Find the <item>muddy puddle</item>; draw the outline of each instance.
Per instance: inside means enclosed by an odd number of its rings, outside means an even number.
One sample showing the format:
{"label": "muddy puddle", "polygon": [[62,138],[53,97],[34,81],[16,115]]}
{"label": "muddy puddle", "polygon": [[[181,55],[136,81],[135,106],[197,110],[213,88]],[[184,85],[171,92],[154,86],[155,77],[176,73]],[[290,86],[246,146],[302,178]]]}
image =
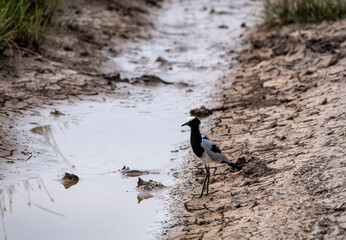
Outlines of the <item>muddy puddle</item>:
{"label": "muddy puddle", "polygon": [[[231,50],[239,51],[240,43],[234,40],[244,29],[240,27],[244,21],[248,26],[254,25],[255,16],[258,12],[259,3],[252,1],[219,1],[211,2],[207,1],[167,1],[162,8],[153,14],[154,29],[148,33],[143,33],[143,37],[116,48],[118,54],[110,60],[114,67],[104,72],[120,72],[122,77],[131,78],[147,74],[154,75],[172,84],[159,83],[153,86],[135,85],[120,82],[117,87],[129,93],[121,97],[103,96],[71,102],[57,102],[54,106],[47,106],[34,110],[41,114],[32,114],[23,122],[18,122],[13,125],[22,132],[21,138],[24,146],[28,151],[28,161],[0,166],[0,173],[8,176],[9,181],[1,183],[0,197],[1,211],[1,229],[0,239],[63,239],[67,237],[71,239],[156,239],[160,231],[160,222],[169,217],[165,211],[168,201],[167,189],[175,183],[176,179],[172,176],[175,168],[189,152],[180,147],[187,145],[189,133],[182,130],[180,126],[188,117],[190,109],[209,104],[215,85],[220,84],[218,80],[228,73],[233,63],[232,56],[226,53]],[[147,194],[136,189],[139,174],[144,181],[151,179],[161,183],[168,188],[155,190]],[[59,181],[66,172],[77,175],[80,180],[67,188]],[[133,175],[125,174],[121,170],[125,166],[134,171]],[[54,109],[60,111],[63,115],[53,116]]]}

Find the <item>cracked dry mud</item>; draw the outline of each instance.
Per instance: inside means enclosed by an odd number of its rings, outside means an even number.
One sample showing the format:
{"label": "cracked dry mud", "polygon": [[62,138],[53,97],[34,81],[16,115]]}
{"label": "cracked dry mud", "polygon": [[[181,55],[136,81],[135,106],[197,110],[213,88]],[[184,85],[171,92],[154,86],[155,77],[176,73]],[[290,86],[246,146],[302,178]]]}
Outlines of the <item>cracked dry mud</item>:
{"label": "cracked dry mud", "polygon": [[166,230],[166,237],[170,239],[344,239],[346,232],[346,110],[346,34],[346,20],[334,23],[324,23],[292,31],[289,27],[278,32],[263,33],[263,29],[257,28],[248,37],[252,44],[250,48],[239,55],[239,63],[225,82],[225,86],[215,98],[215,102],[226,109],[223,113],[215,114],[209,123],[210,131],[206,133],[219,144],[221,149],[235,161],[244,167],[241,172],[232,172],[226,167],[218,167],[215,174],[211,175],[210,196],[201,198],[197,197],[204,177],[203,166],[199,160],[192,158],[182,170],[181,174],[186,180],[171,193],[174,203],[171,208],[174,216]]}

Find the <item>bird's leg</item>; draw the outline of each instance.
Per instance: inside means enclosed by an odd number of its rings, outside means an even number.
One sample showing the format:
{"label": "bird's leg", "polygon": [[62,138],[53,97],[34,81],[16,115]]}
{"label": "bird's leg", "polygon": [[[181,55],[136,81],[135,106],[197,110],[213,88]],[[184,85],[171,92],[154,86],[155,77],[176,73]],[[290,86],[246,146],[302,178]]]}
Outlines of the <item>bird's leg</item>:
{"label": "bird's leg", "polygon": [[207,194],[205,195],[208,195],[209,191],[209,186],[210,174],[210,170],[208,165],[207,170]]}
{"label": "bird's leg", "polygon": [[208,176],[208,169],[206,164],[205,163],[206,173],[206,178],[204,180],[202,191],[200,195],[201,198],[203,195],[203,194],[207,180]]}

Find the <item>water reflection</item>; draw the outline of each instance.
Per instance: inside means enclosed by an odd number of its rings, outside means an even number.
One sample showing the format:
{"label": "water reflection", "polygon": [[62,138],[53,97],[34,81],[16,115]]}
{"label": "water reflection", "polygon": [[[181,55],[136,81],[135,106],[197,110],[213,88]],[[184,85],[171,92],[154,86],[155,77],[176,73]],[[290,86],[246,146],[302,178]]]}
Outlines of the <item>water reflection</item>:
{"label": "water reflection", "polygon": [[153,195],[148,192],[141,192],[140,194],[139,192],[137,196],[138,204],[142,203],[140,202],[143,201],[143,200],[153,198]]}
{"label": "water reflection", "polygon": [[[4,239],[7,240],[7,237],[5,225],[5,219],[4,221],[5,215],[5,211],[7,211],[6,207],[4,203],[5,203],[5,197],[4,190],[0,190],[0,197],[1,195],[0,201],[0,205],[1,221],[2,231]],[[12,204],[12,200],[10,199],[9,198],[10,206],[10,210],[12,213],[12,207],[11,209]],[[11,199],[11,194],[10,197]]]}
{"label": "water reflection", "polygon": [[[64,155],[58,145],[54,135],[52,126],[50,125],[45,125],[43,126],[39,126],[31,129],[32,132],[36,134],[42,135],[45,139],[46,144],[50,145],[55,154],[59,157],[65,162],[71,172],[75,167],[76,166],[72,165]],[[66,122],[59,126],[60,131],[63,131],[69,127],[67,122]]]}
{"label": "water reflection", "polygon": [[[113,176],[92,178],[83,178],[83,181],[78,181],[78,187],[71,187],[66,190],[59,180],[48,180],[36,179],[21,182],[10,188],[0,190],[0,211],[1,215],[0,238],[12,240],[19,239],[65,239],[67,232],[70,239],[138,239],[139,233],[145,233],[149,228],[147,222],[155,222],[157,218],[161,218],[164,213],[153,210],[162,207],[161,201],[150,195],[141,195],[135,190],[125,186],[135,185],[137,179],[131,178],[125,179]],[[69,176],[68,179],[76,180],[74,176]],[[151,201],[140,202],[151,197]]]}
{"label": "water reflection", "polygon": [[15,213],[17,209],[16,209],[18,198],[20,198],[19,201],[26,205],[26,208],[35,211],[32,207],[36,208],[36,210],[40,210],[47,213],[52,214],[59,217],[65,217],[66,215],[56,211],[50,206],[46,206],[32,199],[32,194],[34,191],[36,196],[37,192],[40,196],[40,197],[51,203],[54,203],[54,199],[51,195],[42,179],[37,179],[33,180],[26,180],[22,182],[18,183],[14,186],[9,188],[0,190],[0,203],[1,223],[3,236],[2,236],[5,240],[8,239],[6,228],[6,219]]}
{"label": "water reflection", "polygon": [[64,177],[60,179],[59,178],[59,182],[65,187],[65,189],[71,188],[69,187],[76,185],[79,181],[79,177],[76,175],[68,173],[65,173]]}
{"label": "water reflection", "polygon": [[[22,230],[33,238],[38,239],[36,235],[25,222],[21,225],[17,222],[27,221],[45,225],[45,229],[40,232],[47,237],[44,238],[40,235],[39,239],[61,239],[60,231],[53,227],[59,225],[59,228],[73,229],[68,231],[70,238],[83,239],[89,239],[93,237],[99,239],[130,239],[149,238],[154,235],[153,226],[157,226],[159,219],[163,219],[164,213],[161,192],[149,193],[136,190],[137,176],[143,176],[144,181],[152,180],[169,185],[171,180],[171,176],[166,174],[171,167],[171,148],[180,145],[181,140],[184,136],[178,123],[182,114],[175,112],[168,113],[162,110],[166,108],[171,111],[162,100],[164,94],[158,94],[159,101],[138,103],[136,108],[127,109],[120,104],[121,99],[116,99],[105,102],[92,101],[80,103],[76,106],[64,106],[64,111],[69,113],[69,118],[55,119],[48,124],[37,126],[31,130],[40,139],[44,141],[48,151],[52,149],[59,158],[46,158],[51,160],[45,161],[45,154],[40,160],[46,165],[54,164],[55,159],[59,160],[71,166],[67,174],[57,181],[45,181],[57,172],[65,171],[64,166],[60,169],[48,169],[43,178],[54,197],[54,205],[45,203],[44,207],[49,206],[54,210],[66,215],[63,221],[37,213],[33,213],[25,206],[18,206],[24,214],[12,216],[12,222],[6,217],[6,227],[12,226],[12,230],[7,232],[12,235],[16,234],[15,227],[21,226]],[[162,132],[165,132],[165,141],[162,140]],[[87,230],[93,231],[87,233],[85,225],[90,226]],[[68,190],[63,192],[61,184]],[[21,238],[10,237],[11,240]],[[36,198],[42,198],[37,193]],[[22,215],[31,215],[26,218]],[[179,90],[172,88],[175,92]],[[165,90],[156,90],[166,92]]]}

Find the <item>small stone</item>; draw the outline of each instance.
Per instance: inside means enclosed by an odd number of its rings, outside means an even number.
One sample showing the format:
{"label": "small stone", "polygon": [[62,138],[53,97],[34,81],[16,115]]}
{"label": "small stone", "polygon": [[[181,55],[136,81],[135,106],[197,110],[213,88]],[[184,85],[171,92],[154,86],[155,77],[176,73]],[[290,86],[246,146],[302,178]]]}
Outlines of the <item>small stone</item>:
{"label": "small stone", "polygon": [[202,107],[190,110],[190,114],[191,116],[202,117],[206,117],[212,114],[212,111],[204,106],[200,106]]}
{"label": "small stone", "polygon": [[66,115],[61,112],[55,109],[53,110],[55,111],[50,112],[50,115],[52,115],[56,117]]}
{"label": "small stone", "polygon": [[321,101],[321,105],[323,105],[327,104],[328,101],[327,98],[324,98],[322,102]]}

